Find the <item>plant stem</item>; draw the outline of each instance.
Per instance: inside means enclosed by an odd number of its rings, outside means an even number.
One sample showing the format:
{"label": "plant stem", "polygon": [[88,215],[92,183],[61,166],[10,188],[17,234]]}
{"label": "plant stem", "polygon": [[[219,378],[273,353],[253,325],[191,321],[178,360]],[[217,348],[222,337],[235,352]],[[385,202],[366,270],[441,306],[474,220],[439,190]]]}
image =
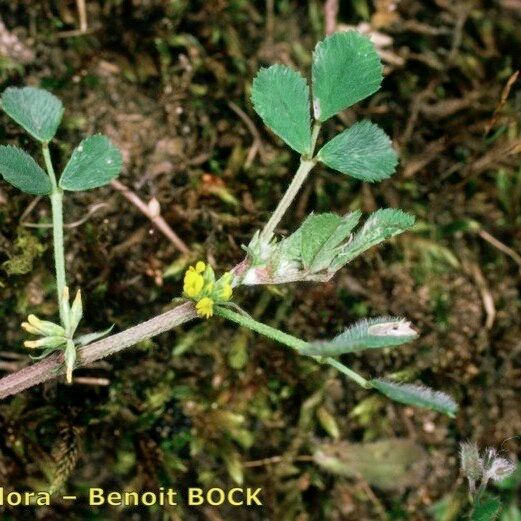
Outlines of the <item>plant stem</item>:
{"label": "plant stem", "polygon": [[[290,347],[298,351],[307,346],[308,342],[283,332],[277,329],[257,321],[250,317],[238,313],[223,307],[216,307],[214,311],[216,315],[220,316],[252,330]],[[335,359],[330,357],[312,357],[320,363],[327,364],[335,368],[349,378],[364,388],[372,388],[370,382],[354,371]]]}
{"label": "plant stem", "polygon": [[63,326],[67,329],[68,321],[67,304],[64,299],[64,293],[66,285],[63,226],[63,192],[57,184],[56,177],[52,163],[48,143],[43,143],[42,148],[45,163],[52,187],[51,200],[52,212],[54,253],[56,277],[57,296],[59,307],[60,318]]}
{"label": "plant stem", "polygon": [[233,311],[227,308],[221,307],[216,307],[214,311],[216,315],[220,316],[272,339],[278,342],[293,348],[298,351],[307,346],[307,342],[281,331],[266,324],[259,322],[252,318]]}
{"label": "plant stem", "polygon": [[368,389],[373,387],[370,382],[354,371],[346,366],[335,359],[330,357],[325,357],[327,358],[322,358],[323,363],[326,363],[331,366],[335,368],[340,372],[355,382],[362,387]]}
{"label": "plant stem", "polygon": [[[77,355],[76,368],[90,364],[95,361],[116,353],[126,348],[157,335],[196,318],[197,316],[193,303],[185,303],[151,319],[119,333],[110,336],[79,349]],[[38,362],[0,379],[0,400],[34,386],[57,377],[64,372],[64,352],[57,352]]]}
{"label": "plant stem", "polygon": [[[198,317],[193,303],[189,302],[176,307],[164,313],[124,331],[105,338],[79,349],[77,355],[76,368],[88,365],[98,360],[119,352],[140,342],[172,329]],[[38,362],[0,379],[0,400],[31,387],[55,378],[64,372],[64,352],[57,352]],[[299,351],[302,347],[307,346],[307,342],[250,318],[234,312],[226,308],[217,307],[214,313]],[[357,373],[332,358],[313,357],[319,362],[329,364],[363,387],[370,388],[370,383]]]}
{"label": "plant stem", "polygon": [[316,160],[308,160],[301,157],[300,165],[287,190],[267,223],[263,229],[260,236],[261,240],[266,243],[270,241],[274,234],[274,230],[279,223],[296,196],[311,170],[316,164]]}
{"label": "plant stem", "polygon": [[270,241],[274,235],[274,231],[298,193],[309,173],[315,165],[317,161],[313,156],[321,124],[319,122],[315,122],[312,129],[312,136],[311,141],[312,145],[310,154],[301,156],[300,164],[298,169],[289,186],[272,215],[260,234],[261,241],[266,243]]}
{"label": "plant stem", "polygon": [[321,126],[321,122],[315,121],[312,128],[312,135],[311,140],[312,146],[311,151],[310,158],[313,156]]}

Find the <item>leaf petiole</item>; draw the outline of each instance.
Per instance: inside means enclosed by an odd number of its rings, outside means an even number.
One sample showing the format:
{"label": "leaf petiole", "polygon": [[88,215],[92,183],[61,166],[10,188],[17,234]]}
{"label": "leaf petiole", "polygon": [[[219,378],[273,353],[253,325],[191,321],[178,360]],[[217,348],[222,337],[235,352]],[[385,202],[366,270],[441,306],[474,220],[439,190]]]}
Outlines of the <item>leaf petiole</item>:
{"label": "leaf petiole", "polygon": [[52,210],[53,232],[53,241],[57,291],[57,297],[59,308],[60,318],[63,326],[67,329],[68,321],[67,303],[65,302],[66,282],[65,268],[64,247],[63,222],[63,190],[58,186],[49,150],[48,141],[42,144],[42,150],[47,172],[51,181],[52,189],[50,197]]}
{"label": "leaf petiole", "polygon": [[[251,317],[243,315],[226,308],[217,305],[214,310],[214,314],[220,316],[252,330],[269,338],[294,349],[299,352],[308,347],[309,343],[303,340],[283,332],[266,324],[257,321]],[[355,382],[362,387],[367,389],[372,387],[371,383],[360,375],[337,360],[330,357],[312,357],[320,363],[330,365]]]}
{"label": "leaf petiole", "polygon": [[309,155],[302,155],[299,167],[288,188],[261,233],[260,238],[262,242],[267,243],[272,239],[275,229],[292,203],[310,172],[317,163],[317,159],[313,157],[314,152],[321,125],[317,120],[313,126],[312,130],[311,145],[311,150]]}

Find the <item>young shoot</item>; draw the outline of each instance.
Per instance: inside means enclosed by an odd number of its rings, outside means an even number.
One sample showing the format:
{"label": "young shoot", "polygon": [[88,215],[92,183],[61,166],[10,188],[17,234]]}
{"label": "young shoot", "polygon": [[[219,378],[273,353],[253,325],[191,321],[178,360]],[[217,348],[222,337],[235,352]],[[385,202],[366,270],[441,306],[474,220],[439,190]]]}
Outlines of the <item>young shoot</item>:
{"label": "young shoot", "polygon": [[83,314],[81,291],[78,290],[71,307],[69,296],[69,289],[66,282],[63,225],[63,199],[66,191],[81,191],[106,185],[120,173],[122,161],[121,154],[104,135],[86,137],[74,151],[60,177],[56,176],[50,152],[49,144],[54,137],[61,122],[64,110],[60,100],[47,91],[32,87],[16,88],[11,86],[2,93],[1,104],[6,114],[40,143],[46,172],[26,151],[16,147],[0,145],[0,173],[6,181],[26,193],[49,196],[51,203],[57,299],[60,319],[60,324],[40,320],[34,315],[30,315],[21,327],[28,333],[39,336],[39,340],[29,340],[24,343],[26,348],[42,350],[39,359],[57,350],[63,350],[67,382],[72,383],[72,374],[76,360],[76,345],[82,342],[74,336]]}
{"label": "young shoot", "polygon": [[477,444],[472,442],[465,442],[460,444],[460,466],[462,474],[467,480],[471,510],[470,519],[475,520],[490,521],[497,519],[502,507],[500,499],[487,492],[488,484],[495,484],[499,485],[513,475],[516,470],[516,464],[512,461],[499,455],[496,449],[492,447],[487,447],[483,451],[479,451]]}
{"label": "young shoot", "polygon": [[[277,228],[311,171],[319,163],[343,175],[371,183],[387,179],[394,173],[398,161],[390,139],[378,126],[367,120],[355,123],[318,148],[322,124],[342,111],[376,92],[382,82],[382,65],[371,40],[353,31],[329,35],[315,47],[310,86],[300,73],[282,64],[261,69],[253,81],[252,100],[254,108],[267,126],[300,156],[300,166],[265,226],[256,232],[246,247],[246,259],[218,278],[210,265],[202,261],[188,268],[184,277],[182,298],[188,302],[127,330],[100,340],[91,335],[75,340],[74,334],[82,313],[79,295],[70,308],[64,270],[62,201],[64,192],[91,189],[108,183],[118,175],[121,165],[121,155],[104,136],[94,136],[86,139],[77,147],[59,179],[54,174],[48,145],[60,123],[63,110],[61,103],[50,93],[35,88],[7,89],[2,98],[2,105],[7,114],[41,142],[47,173],[22,150],[7,146],[0,147],[0,172],[7,181],[28,193],[50,196],[52,203],[57,292],[60,312],[60,324],[45,322],[31,315],[24,324],[25,330],[42,338],[26,342],[26,347],[42,349],[44,357],[54,350],[63,350],[68,381],[74,365],[82,365],[107,356],[197,317],[207,319],[217,315],[292,348],[299,354],[335,368],[358,385],[381,393],[391,399],[408,405],[426,408],[454,416],[458,408],[452,397],[420,385],[363,376],[344,364],[339,358],[370,349],[392,349],[416,339],[418,335],[408,320],[398,317],[377,317],[359,322],[331,340],[303,340],[252,318],[230,300],[239,293],[241,286],[289,283],[299,281],[327,281],[348,263],[369,249],[411,228],[415,218],[399,209],[381,209],[368,216],[360,227],[362,215],[358,210],[342,215],[334,213],[312,213],[287,237],[277,237]],[[53,377],[53,370],[63,360],[59,356],[50,361],[45,360],[0,380],[0,399]],[[80,349],[76,358],[76,345],[87,346]]]}

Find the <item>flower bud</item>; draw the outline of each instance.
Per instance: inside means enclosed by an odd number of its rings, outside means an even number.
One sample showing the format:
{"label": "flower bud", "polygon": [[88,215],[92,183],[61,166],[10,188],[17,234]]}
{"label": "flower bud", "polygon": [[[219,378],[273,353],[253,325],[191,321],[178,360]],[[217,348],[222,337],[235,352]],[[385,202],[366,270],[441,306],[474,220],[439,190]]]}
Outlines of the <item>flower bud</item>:
{"label": "flower bud", "polygon": [[33,341],[25,341],[24,346],[31,349],[40,348],[56,348],[66,343],[67,340],[62,336],[49,336]]}
{"label": "flower bud", "polygon": [[211,298],[204,297],[196,303],[196,308],[198,315],[206,319],[210,318],[213,314],[213,310],[214,302]]}
{"label": "flower bud", "polygon": [[493,460],[484,477],[484,481],[488,481],[490,479],[497,483],[502,481],[511,475],[515,471],[516,465],[510,461],[505,458],[498,457]]}
{"label": "flower bud", "polygon": [[75,331],[83,315],[83,309],[81,295],[81,290],[78,290],[75,298],[70,310],[70,320],[69,318],[70,326],[70,332],[71,336]]}
{"label": "flower bud", "polygon": [[21,325],[22,329],[31,334],[37,335],[41,335],[42,333],[41,331],[27,322],[23,322]]}
{"label": "flower bud", "polygon": [[[52,322],[48,321],[41,320],[33,314],[30,314],[27,319],[30,326],[38,331],[38,333],[32,333],[48,336],[63,336],[65,333],[65,329],[61,326]],[[30,332],[29,330],[22,326],[25,329]]]}
{"label": "flower bud", "polygon": [[466,477],[475,481],[480,478],[483,470],[483,462],[479,455],[479,452],[476,443],[467,442],[465,443],[461,443],[460,448],[460,462],[461,470]]}

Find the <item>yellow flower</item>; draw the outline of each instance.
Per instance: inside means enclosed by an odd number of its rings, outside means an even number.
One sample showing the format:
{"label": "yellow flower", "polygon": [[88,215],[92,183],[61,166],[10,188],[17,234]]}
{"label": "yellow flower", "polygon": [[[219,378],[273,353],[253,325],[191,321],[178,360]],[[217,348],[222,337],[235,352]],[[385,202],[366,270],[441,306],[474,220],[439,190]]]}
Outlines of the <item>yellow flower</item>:
{"label": "yellow flower", "polygon": [[205,271],[206,267],[205,263],[203,261],[199,261],[196,263],[195,270],[198,273],[202,273]]}
{"label": "yellow flower", "polygon": [[206,319],[210,318],[213,314],[213,309],[214,301],[210,298],[204,296],[196,305],[196,309],[198,314],[202,317],[206,318]]}
{"label": "yellow flower", "polygon": [[185,273],[184,280],[183,290],[187,297],[192,298],[196,297],[202,290],[204,285],[204,279],[195,269],[191,268]]}
{"label": "yellow flower", "polygon": [[222,289],[221,294],[221,299],[227,301],[228,299],[229,301],[232,296],[233,291],[232,288],[231,284],[227,283],[225,283]]}

